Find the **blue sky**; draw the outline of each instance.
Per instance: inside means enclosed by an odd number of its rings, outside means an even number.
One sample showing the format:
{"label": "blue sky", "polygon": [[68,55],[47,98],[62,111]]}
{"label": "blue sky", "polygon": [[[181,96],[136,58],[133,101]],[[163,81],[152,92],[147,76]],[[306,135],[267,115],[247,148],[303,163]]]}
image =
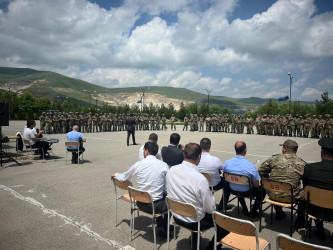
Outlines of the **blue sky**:
{"label": "blue sky", "polygon": [[205,89],[212,89],[212,95],[240,98],[247,97],[278,98],[289,94],[289,71],[293,76],[292,99],[308,101],[319,99],[322,93],[328,91],[332,97],[333,91],[333,1],[323,0],[194,0],[89,0],[0,0],[0,66],[13,67],[27,67],[39,70],[49,70],[107,87],[162,86],[183,87],[206,94]]}

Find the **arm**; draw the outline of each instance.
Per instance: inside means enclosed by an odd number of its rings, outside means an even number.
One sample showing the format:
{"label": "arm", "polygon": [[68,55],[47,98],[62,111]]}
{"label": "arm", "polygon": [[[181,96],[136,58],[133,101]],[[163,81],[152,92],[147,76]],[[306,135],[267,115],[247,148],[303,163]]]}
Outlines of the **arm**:
{"label": "arm", "polygon": [[215,197],[214,196],[210,190],[208,181],[205,178],[205,180],[201,182],[202,183],[198,186],[199,188],[199,190],[197,190],[198,195],[198,199],[200,200],[203,205],[203,210],[207,213],[212,214],[216,209],[215,201]]}
{"label": "arm", "polygon": [[113,174],[111,175],[111,179],[115,178],[120,181],[125,181],[130,179],[135,175],[137,167],[137,163],[133,165],[132,165],[129,170],[122,174],[118,173]]}
{"label": "arm", "polygon": [[261,178],[269,178],[269,175],[271,171],[271,166],[269,158],[268,160],[267,160],[263,163],[261,165],[258,170],[259,174]]}

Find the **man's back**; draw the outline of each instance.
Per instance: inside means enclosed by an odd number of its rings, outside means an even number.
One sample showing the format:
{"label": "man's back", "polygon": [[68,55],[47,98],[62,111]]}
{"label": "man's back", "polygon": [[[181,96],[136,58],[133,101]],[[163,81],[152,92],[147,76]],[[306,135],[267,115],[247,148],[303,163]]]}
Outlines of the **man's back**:
{"label": "man's back", "polygon": [[171,145],[163,147],[161,151],[163,160],[165,162],[170,166],[172,166],[180,164],[184,160],[183,151],[182,149],[174,145]]}
{"label": "man's back", "polygon": [[[246,160],[244,156],[236,155],[235,157],[226,161],[224,167],[224,172],[231,173],[231,174],[244,175],[249,177],[250,179],[250,183],[255,182],[253,181],[258,181],[260,178],[259,174],[256,168],[252,163],[247,160]],[[230,188],[233,190],[237,191],[244,192],[249,190],[249,186],[239,185],[231,183],[230,184]]]}
{"label": "man's back", "polygon": [[[210,191],[208,182],[202,174],[200,173],[195,165],[184,161],[182,164],[172,167],[169,171],[166,177],[166,184],[168,196],[173,199],[192,204],[197,207],[200,219],[204,218],[205,212],[212,213],[215,209],[215,201],[214,197]],[[182,220],[186,222],[196,222],[196,220],[181,216],[175,215],[177,218]]]}
{"label": "man's back", "polygon": [[[77,131],[74,130],[68,133],[67,134],[67,141],[72,142],[78,142],[79,146],[80,146],[80,139],[84,138],[83,137],[81,133]],[[77,149],[77,147],[68,147],[68,149]]]}
{"label": "man's back", "polygon": [[[267,160],[260,166],[259,171],[261,178],[265,178],[276,181],[288,182],[288,183],[292,184],[293,188],[293,193],[297,198],[301,188],[300,181],[303,175],[306,162],[299,158],[297,156],[295,153],[285,153],[283,154],[275,155]],[[267,194],[272,198],[278,198],[281,202],[285,201],[284,199],[289,202],[291,198],[289,194],[285,194],[277,192],[268,192]]]}
{"label": "man's back", "polygon": [[200,173],[208,173],[211,175],[212,181],[212,185],[214,186],[218,184],[221,180],[220,175],[220,170],[223,170],[223,165],[220,160],[216,157],[215,156],[211,156],[208,152],[203,152],[201,156],[201,159],[199,164],[198,167]]}

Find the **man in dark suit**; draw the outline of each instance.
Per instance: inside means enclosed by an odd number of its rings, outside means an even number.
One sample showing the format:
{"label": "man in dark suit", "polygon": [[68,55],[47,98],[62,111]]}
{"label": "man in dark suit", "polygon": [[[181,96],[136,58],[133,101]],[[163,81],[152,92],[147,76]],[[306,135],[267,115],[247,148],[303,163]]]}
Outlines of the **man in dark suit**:
{"label": "man in dark suit", "polygon": [[130,114],[130,117],[126,119],[127,131],[127,146],[129,146],[129,141],[130,135],[132,135],[133,145],[137,145],[135,141],[135,128],[136,122],[134,118],[133,119],[133,114]]}
{"label": "man in dark suit", "polygon": [[[311,186],[323,189],[329,190],[333,190],[333,138],[326,137],[319,140],[318,143],[321,147],[321,157],[322,161],[305,165],[303,177],[303,186]],[[319,220],[315,220],[317,231],[314,232],[316,236],[322,240],[326,238],[324,229],[323,224],[323,220],[328,221],[333,221],[333,210],[319,207],[310,204],[308,208],[311,215],[315,216]]]}
{"label": "man in dark suit", "polygon": [[163,147],[161,151],[163,161],[167,163],[170,166],[168,167],[172,166],[177,165],[182,163],[184,159],[183,150],[184,146],[180,144],[179,145],[180,139],[180,135],[177,133],[172,133],[170,137],[170,145]]}

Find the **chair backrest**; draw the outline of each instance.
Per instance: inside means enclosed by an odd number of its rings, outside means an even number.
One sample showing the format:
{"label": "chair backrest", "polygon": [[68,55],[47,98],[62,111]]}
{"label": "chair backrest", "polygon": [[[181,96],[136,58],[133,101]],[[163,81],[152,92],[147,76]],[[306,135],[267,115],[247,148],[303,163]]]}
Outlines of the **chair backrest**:
{"label": "chair backrest", "polygon": [[333,209],[333,198],[332,200],[333,195],[333,191],[329,190],[322,189],[310,186],[306,186],[304,190],[305,198],[309,203],[317,206],[329,209]]}
{"label": "chair backrest", "polygon": [[78,142],[77,141],[71,142],[67,142],[69,141],[65,142],[65,146],[68,147],[78,147]]}
{"label": "chair backrest", "polygon": [[307,250],[322,249],[326,250],[331,249],[331,248],[318,245],[312,244],[302,241],[295,239],[287,235],[281,233],[277,235],[276,240],[276,247],[277,249],[290,250]]}
{"label": "chair backrest", "polygon": [[247,176],[239,175],[229,173],[225,173],[224,171],[223,175],[225,180],[226,181],[230,183],[241,185],[250,185],[250,181],[248,177]]}
{"label": "chair backrest", "polygon": [[211,175],[208,173],[203,173],[201,174],[205,176],[204,177],[208,180],[209,184],[211,184]]}
{"label": "chair backrest", "polygon": [[24,144],[30,146],[30,141],[25,139],[24,140]]}
{"label": "chair backrest", "polygon": [[179,201],[172,199],[171,198],[167,196],[166,198],[166,202],[168,207],[171,211],[183,216],[194,218],[197,218],[197,212],[196,208],[192,204]]}
{"label": "chair backrest", "polygon": [[112,178],[114,179],[110,179],[112,180],[115,187],[115,188],[119,188],[124,190],[128,190],[128,186],[132,186],[132,182],[128,180],[124,181],[120,181],[115,178]]}
{"label": "chair backrest", "polygon": [[270,180],[266,179],[262,179],[261,182],[261,184],[264,189],[273,191],[278,192],[288,193],[292,193],[292,186],[290,183],[277,181]]}
{"label": "chair backrest", "polygon": [[254,224],[252,222],[244,220],[234,218],[218,212],[214,211],[213,214],[213,219],[216,225],[230,232],[247,236],[253,236],[257,237],[256,228]]}
{"label": "chair backrest", "polygon": [[146,191],[140,190],[135,188],[131,186],[128,186],[128,191],[131,198],[132,200],[132,198],[136,201],[138,201],[144,203],[150,203],[152,202],[152,198],[150,194]]}

